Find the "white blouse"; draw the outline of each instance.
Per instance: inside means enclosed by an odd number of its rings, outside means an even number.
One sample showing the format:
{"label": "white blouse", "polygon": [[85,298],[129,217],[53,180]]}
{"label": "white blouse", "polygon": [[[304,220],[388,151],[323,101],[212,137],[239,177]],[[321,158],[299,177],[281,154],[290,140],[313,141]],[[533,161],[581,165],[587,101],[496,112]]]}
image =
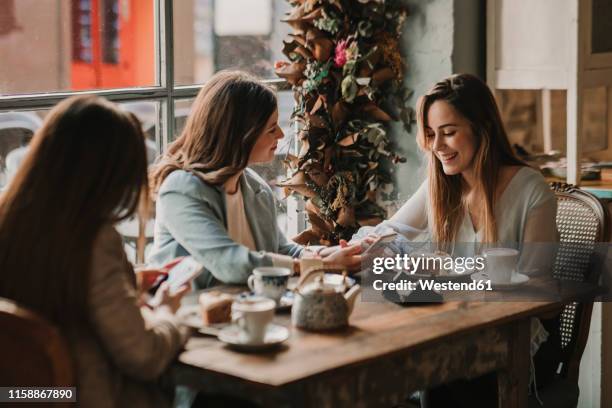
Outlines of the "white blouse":
{"label": "white blouse", "polygon": [[[519,272],[532,276],[542,273],[550,273],[550,269],[559,237],[556,226],[557,201],[555,196],[540,172],[529,167],[523,167],[517,171],[503,192],[496,205],[495,211],[498,233],[497,246],[518,248],[521,252]],[[430,226],[432,225],[429,206],[428,184],[426,180],[413,196],[385,224],[411,240],[431,240]],[[456,237],[453,254],[466,256],[479,253],[483,234],[483,230],[475,231],[468,212],[466,211]]]}

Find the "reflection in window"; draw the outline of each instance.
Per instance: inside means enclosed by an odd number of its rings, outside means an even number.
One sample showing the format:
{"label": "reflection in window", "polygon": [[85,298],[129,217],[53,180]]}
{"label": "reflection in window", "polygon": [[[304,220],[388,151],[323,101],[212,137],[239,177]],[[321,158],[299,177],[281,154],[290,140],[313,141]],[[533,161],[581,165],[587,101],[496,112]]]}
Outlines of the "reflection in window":
{"label": "reflection in window", "polygon": [[71,81],[72,89],[119,88],[154,84],[154,29],[153,0],[133,0],[126,2],[115,0],[72,0],[72,33],[73,49],[71,69]]}
{"label": "reflection in window", "polygon": [[10,34],[13,30],[19,30],[20,28],[16,21],[15,8],[14,0],[0,0],[0,10],[2,10],[2,13],[0,13],[0,36],[6,35]]}
{"label": "reflection in window", "polygon": [[242,69],[263,78],[274,78],[273,62],[281,58],[282,40],[289,31],[289,26],[280,21],[291,6],[284,0],[196,0],[189,2],[174,0],[174,30],[175,44],[181,44],[180,48],[175,45],[175,82],[180,85],[206,82],[216,72],[223,69]]}
{"label": "reflection in window", "polygon": [[[34,134],[42,125],[44,119],[49,110],[40,110],[38,111],[0,112],[0,191],[5,188],[14,176],[28,151],[28,146]],[[149,164],[152,164],[159,154],[158,143],[159,138],[157,122],[158,102],[139,102],[119,104],[121,108],[135,114],[141,122],[146,138],[147,157]]]}
{"label": "reflection in window", "polygon": [[0,0],[0,94],[16,94],[95,89],[120,88],[155,85],[155,0],[94,0],[24,1]]}
{"label": "reflection in window", "polygon": [[27,147],[30,142],[33,135],[42,125],[42,119],[48,111],[28,112],[6,112],[0,113],[0,191],[6,188],[15,175],[27,152]]}
{"label": "reflection in window", "polygon": [[80,61],[88,63],[92,63],[93,55],[92,26],[92,19],[91,17],[93,13],[92,6],[92,0],[81,0],[72,2],[72,27],[73,31],[72,42],[72,55],[74,61]]}
{"label": "reflection in window", "polygon": [[102,27],[102,45],[103,63],[118,64],[119,62],[120,40],[119,36],[120,30],[119,7],[119,0],[105,0],[104,15],[104,23]]}

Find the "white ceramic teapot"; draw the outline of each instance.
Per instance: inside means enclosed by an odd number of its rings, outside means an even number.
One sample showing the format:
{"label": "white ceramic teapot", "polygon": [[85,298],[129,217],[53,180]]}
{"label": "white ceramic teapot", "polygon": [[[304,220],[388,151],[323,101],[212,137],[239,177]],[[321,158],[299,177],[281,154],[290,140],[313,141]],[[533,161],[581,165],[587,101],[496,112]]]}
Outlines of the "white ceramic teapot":
{"label": "white ceramic teapot", "polygon": [[324,283],[324,270],[312,270],[301,278],[295,290],[295,295],[292,310],[292,322],[294,326],[308,330],[329,330],[347,326],[349,317],[353,310],[354,303],[361,290],[360,286],[356,284],[345,293],[346,284],[339,286]]}

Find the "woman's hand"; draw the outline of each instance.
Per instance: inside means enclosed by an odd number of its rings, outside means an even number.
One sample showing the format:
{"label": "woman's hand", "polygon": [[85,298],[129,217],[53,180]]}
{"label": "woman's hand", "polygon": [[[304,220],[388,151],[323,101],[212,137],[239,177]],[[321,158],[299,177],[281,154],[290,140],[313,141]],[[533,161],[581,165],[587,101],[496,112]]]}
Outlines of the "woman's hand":
{"label": "woman's hand", "polygon": [[185,257],[179,257],[169,262],[160,268],[150,268],[144,267],[135,269],[138,294],[140,300],[140,304],[143,305],[147,303],[148,297],[147,292],[159,282],[160,277],[168,275],[170,270]]}
{"label": "woman's hand", "polygon": [[338,245],[327,247],[319,251],[318,255],[323,258],[325,258],[344,248],[351,246],[360,245],[364,249],[365,249],[375,242],[378,236],[373,234],[360,239],[349,241],[351,242],[341,239]]}
{"label": "woman's hand", "polygon": [[165,268],[157,269],[148,269],[139,269],[135,270],[138,291],[141,295],[147,292],[155,285],[159,278],[168,274],[168,272]]}
{"label": "woman's hand", "polygon": [[353,245],[348,245],[344,247],[341,247],[334,252],[322,258],[325,267],[343,267],[349,270],[354,271],[361,269],[361,256],[359,255],[362,251],[361,245],[357,244]]}
{"label": "woman's hand", "polygon": [[156,309],[168,309],[173,315],[178,310],[181,304],[181,300],[186,293],[190,291],[190,286],[186,285],[182,286],[176,293],[171,293],[168,286],[167,282],[163,282],[160,286],[156,293],[152,303],[156,305]]}
{"label": "woman's hand", "polygon": [[350,245],[361,245],[363,249],[364,249],[375,243],[379,236],[375,234],[370,234],[360,239],[352,240],[349,242],[345,240],[341,239],[338,245],[342,248],[344,248]]}

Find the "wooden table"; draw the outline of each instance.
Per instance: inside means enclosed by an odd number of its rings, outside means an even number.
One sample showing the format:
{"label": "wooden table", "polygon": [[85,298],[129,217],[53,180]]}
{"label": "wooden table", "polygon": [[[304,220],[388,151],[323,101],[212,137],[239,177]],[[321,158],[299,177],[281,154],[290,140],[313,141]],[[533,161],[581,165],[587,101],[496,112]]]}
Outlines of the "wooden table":
{"label": "wooden table", "polygon": [[[232,351],[212,337],[192,337],[172,370],[178,384],[209,392],[230,394],[254,401],[266,407],[390,407],[406,399],[410,392],[444,383],[460,378],[472,378],[493,371],[498,372],[499,407],[527,407],[529,367],[530,318],[559,309],[559,302],[451,302],[442,304],[404,307],[390,303],[368,303],[358,300],[347,329],[330,333],[311,333],[290,327],[290,315],[276,315],[275,322],[291,328],[291,337],[281,349],[260,354],[248,354]],[[564,298],[594,294],[583,289],[580,293],[564,294]]]}

